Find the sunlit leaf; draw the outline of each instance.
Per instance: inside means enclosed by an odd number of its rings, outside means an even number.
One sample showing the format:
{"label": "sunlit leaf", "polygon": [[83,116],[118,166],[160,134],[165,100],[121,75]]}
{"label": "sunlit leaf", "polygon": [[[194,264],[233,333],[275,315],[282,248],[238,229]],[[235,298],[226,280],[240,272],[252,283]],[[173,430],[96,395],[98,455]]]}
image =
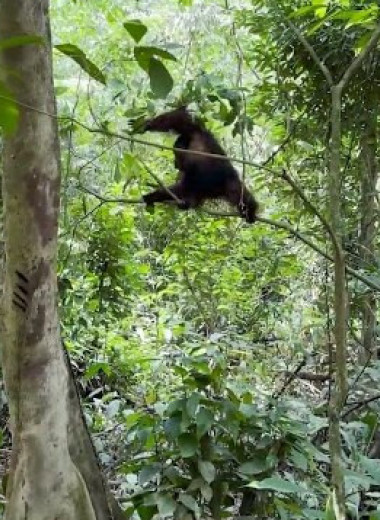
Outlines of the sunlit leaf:
{"label": "sunlit leaf", "polygon": [[305,493],[305,490],[300,486],[292,482],[286,480],[280,477],[271,477],[265,479],[261,481],[253,481],[246,486],[257,489],[266,489],[278,492],[287,494],[288,493],[292,494],[295,493]]}
{"label": "sunlit leaf", "polygon": [[106,84],[106,79],[104,75],[96,65],[86,56],[84,52],[75,45],[69,43],[65,44],[56,45],[55,48],[59,51],[72,59],[91,77],[102,84]]}

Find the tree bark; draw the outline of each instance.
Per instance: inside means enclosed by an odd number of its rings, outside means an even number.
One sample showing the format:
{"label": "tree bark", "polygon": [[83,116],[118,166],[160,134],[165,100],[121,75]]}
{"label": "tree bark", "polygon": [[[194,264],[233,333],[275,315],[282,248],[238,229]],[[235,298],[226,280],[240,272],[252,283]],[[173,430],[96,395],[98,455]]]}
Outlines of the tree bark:
{"label": "tree bark", "polygon": [[345,280],[345,258],[342,246],[341,187],[340,149],[341,145],[341,107],[342,85],[333,85],[331,89],[331,128],[329,174],[329,200],[331,228],[335,237],[334,244],[334,314],[335,320],[334,325],[336,372],[336,383],[332,389],[329,407],[329,442],[331,461],[331,470],[333,489],[333,501],[336,520],[345,520],[345,495],[342,454],[342,445],[340,433],[340,417],[347,394],[346,339],[346,328],[347,300]]}
{"label": "tree bark", "polygon": [[115,506],[113,515],[107,496],[80,410],[73,379],[67,369],[61,344],[58,313],[56,267],[60,177],[58,136],[53,85],[48,0],[0,0],[0,38],[9,38],[22,35],[39,35],[45,43],[24,45],[3,50],[2,63],[8,73],[7,84],[20,107],[20,122],[15,134],[4,139],[3,195],[4,199],[6,264],[2,307],[4,320],[2,329],[4,378],[9,401],[13,447],[10,472],[6,492],[6,518],[10,520],[101,520],[118,518],[119,509]]}
{"label": "tree bark", "polygon": [[[377,222],[376,187],[378,178],[377,165],[377,118],[378,112],[377,105],[377,101],[374,94],[368,96],[369,106],[363,115],[363,129],[361,139],[361,161],[362,165],[361,184],[360,217],[361,217],[359,243],[359,255],[362,260],[362,267],[366,270],[374,266],[376,261],[375,254],[375,243],[377,231]],[[376,327],[377,323],[376,316],[377,307],[375,293],[368,289],[362,300],[362,346],[360,354],[360,361],[364,364],[376,355]]]}

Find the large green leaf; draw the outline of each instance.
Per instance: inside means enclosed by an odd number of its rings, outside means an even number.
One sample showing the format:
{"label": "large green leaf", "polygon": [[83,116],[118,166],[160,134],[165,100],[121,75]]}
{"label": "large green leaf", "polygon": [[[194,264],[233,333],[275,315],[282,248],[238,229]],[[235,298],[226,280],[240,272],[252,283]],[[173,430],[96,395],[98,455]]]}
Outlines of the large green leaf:
{"label": "large green leaf", "polygon": [[270,466],[270,464],[266,457],[261,456],[257,455],[253,460],[245,462],[239,467],[239,471],[245,475],[256,475],[261,473],[267,470]]}
{"label": "large green leaf", "polygon": [[178,500],[190,510],[197,514],[199,509],[196,500],[190,495],[185,493],[181,493]]}
{"label": "large green leaf", "polygon": [[197,440],[195,436],[190,434],[181,434],[178,439],[178,443],[180,451],[182,457],[187,458],[193,456],[196,452],[198,448],[198,444]]}
{"label": "large green leaf", "polygon": [[199,460],[198,463],[198,468],[204,480],[209,484],[215,480],[216,470],[215,471],[215,466],[209,461]]}
{"label": "large green leaf", "polygon": [[297,493],[305,493],[305,489],[298,485],[292,482],[286,480],[280,477],[271,477],[265,479],[261,481],[253,481],[246,486],[257,489],[266,489],[278,492],[287,494],[288,493],[292,494]]}
{"label": "large green leaf", "polygon": [[123,24],[124,28],[127,30],[130,35],[134,40],[137,43],[141,40],[146,33],[147,31],[147,27],[139,20],[129,20]]}
{"label": "large green leaf", "polygon": [[157,474],[159,474],[162,468],[161,464],[157,463],[152,463],[154,464],[150,464],[143,467],[139,475],[139,482],[142,486],[153,479]]}
{"label": "large green leaf", "polygon": [[177,505],[175,501],[170,495],[166,494],[164,495],[159,495],[157,498],[157,504],[159,512],[161,517],[165,517],[172,516],[175,510]]}
{"label": "large green leaf", "polygon": [[96,65],[86,56],[84,52],[75,45],[69,43],[65,44],[55,45],[55,48],[64,54],[72,59],[91,77],[102,84],[106,84],[106,79],[104,75]]}
{"label": "large green leaf", "polygon": [[188,414],[190,418],[193,418],[198,408],[201,396],[197,392],[193,392],[189,398],[187,400],[186,405],[186,409]]}
{"label": "large green leaf", "polygon": [[173,88],[173,80],[169,72],[162,62],[155,58],[151,58],[148,72],[150,80],[150,84],[152,92],[158,98],[165,98]]}
{"label": "large green leaf", "polygon": [[203,407],[201,407],[198,412],[196,417],[197,431],[198,436],[201,437],[210,429],[213,423],[214,419],[213,413],[209,410]]}

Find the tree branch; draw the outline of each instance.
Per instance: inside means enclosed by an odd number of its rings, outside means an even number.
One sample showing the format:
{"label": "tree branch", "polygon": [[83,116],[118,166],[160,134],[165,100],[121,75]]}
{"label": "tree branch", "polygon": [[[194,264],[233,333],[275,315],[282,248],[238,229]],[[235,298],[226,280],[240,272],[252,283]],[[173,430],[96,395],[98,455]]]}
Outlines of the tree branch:
{"label": "tree branch", "polygon": [[181,204],[182,201],[164,184],[161,180],[152,170],[143,160],[139,159],[138,160],[144,168],[153,178],[160,186],[163,189],[168,193],[177,204]]}
{"label": "tree branch", "polygon": [[337,247],[337,240],[336,236],[327,220],[314,204],[309,200],[302,188],[287,172],[284,168],[282,171],[282,177],[292,188],[299,196],[305,204],[306,207],[315,215],[316,215],[328,233],[335,247]]}
{"label": "tree branch", "polygon": [[370,52],[376,45],[380,37],[380,23],[373,33],[367,45],[352,62],[344,74],[339,83],[339,86],[343,89],[356,71]]}
{"label": "tree branch", "polygon": [[322,61],[318,56],[315,50],[298,28],[293,24],[291,20],[287,19],[286,18],[286,22],[293,31],[299,40],[305,48],[309,53],[315,63],[319,68],[325,77],[327,82],[330,87],[334,85],[334,82],[330,71],[326,65]]}

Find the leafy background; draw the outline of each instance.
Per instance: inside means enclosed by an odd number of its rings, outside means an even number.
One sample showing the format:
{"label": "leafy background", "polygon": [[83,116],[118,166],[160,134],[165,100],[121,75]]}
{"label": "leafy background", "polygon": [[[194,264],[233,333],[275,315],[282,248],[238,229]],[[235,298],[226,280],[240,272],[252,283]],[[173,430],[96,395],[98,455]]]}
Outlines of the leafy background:
{"label": "leafy background", "polygon": [[[308,38],[337,77],[367,41],[378,14],[379,4],[362,1],[304,2],[190,0],[72,1],[58,0],[52,4],[55,76],[62,158],[62,203],[59,255],[59,279],[63,340],[71,355],[87,419],[106,475],[131,518],[222,518],[255,513],[258,518],[333,519],[329,485],[330,461],[327,440],[327,404],[329,397],[329,356],[331,344],[331,269],[330,262],[283,229],[263,223],[249,226],[235,217],[224,216],[229,210],[221,204],[208,204],[204,210],[185,213],[164,205],[149,214],[139,200],[155,183],[152,172],[167,183],[175,176],[171,151],[149,144],[173,145],[172,136],[135,134],[144,119],[182,102],[197,111],[230,154],[250,162],[239,169],[260,202],[262,215],[303,233],[326,253],[330,245],[321,224],[281,176],[282,169],[289,170],[319,211],[326,213],[326,140],[328,136],[328,92],[315,65],[283,21],[289,16],[307,31]],[[360,367],[361,303],[368,289],[354,278],[348,279],[351,308],[349,320],[349,396],[342,426],[347,502],[354,516],[378,502],[380,479],[379,455],[371,451],[377,438],[378,417],[377,390],[380,374],[377,359]],[[361,115],[367,110],[366,101],[378,97],[377,50],[370,64],[353,80],[345,99],[343,124],[345,245],[349,264],[379,282],[379,259],[363,265],[359,247]],[[17,125],[17,107],[0,80],[0,123],[6,133]],[[380,518],[376,506],[367,518]]]}

